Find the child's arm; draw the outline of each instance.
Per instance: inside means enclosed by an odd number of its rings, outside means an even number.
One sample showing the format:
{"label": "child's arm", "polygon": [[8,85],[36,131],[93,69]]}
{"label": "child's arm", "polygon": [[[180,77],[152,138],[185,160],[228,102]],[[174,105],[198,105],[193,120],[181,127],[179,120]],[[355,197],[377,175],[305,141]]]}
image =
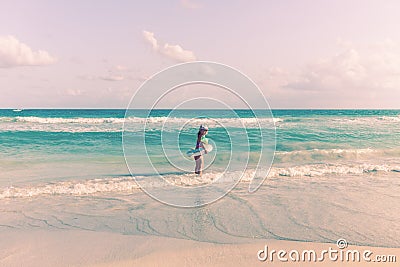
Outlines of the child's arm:
{"label": "child's arm", "polygon": [[205,148],[203,141],[202,143],[201,141],[200,146],[201,147],[204,149],[206,155],[208,153],[207,148],[206,150],[206,146]]}

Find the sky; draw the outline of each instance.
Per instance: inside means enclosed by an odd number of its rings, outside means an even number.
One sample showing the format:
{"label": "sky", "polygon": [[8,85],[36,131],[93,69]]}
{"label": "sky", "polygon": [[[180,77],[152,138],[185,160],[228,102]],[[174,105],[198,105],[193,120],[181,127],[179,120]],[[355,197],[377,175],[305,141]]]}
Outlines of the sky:
{"label": "sky", "polygon": [[[0,0],[0,108],[126,108],[130,100],[144,81],[156,73],[175,64],[196,61],[210,61],[225,64],[241,71],[257,84],[272,108],[304,108],[308,109],[329,108],[400,108],[400,1],[362,1],[348,0],[326,1],[299,0],[261,1],[229,0],[222,1],[201,0],[131,1],[80,0],[65,1],[55,0],[17,1]],[[225,92],[216,90],[214,97],[223,101]],[[189,99],[195,87],[191,85],[183,95]],[[160,88],[160,96],[167,89]]]}

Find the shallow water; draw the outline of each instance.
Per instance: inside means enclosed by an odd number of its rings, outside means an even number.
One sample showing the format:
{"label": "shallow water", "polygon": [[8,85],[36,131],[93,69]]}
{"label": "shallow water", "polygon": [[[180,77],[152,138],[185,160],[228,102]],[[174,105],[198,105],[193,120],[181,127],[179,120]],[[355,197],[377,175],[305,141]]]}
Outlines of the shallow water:
{"label": "shallow water", "polygon": [[[262,125],[276,125],[276,150],[273,164],[266,181],[256,193],[250,195],[247,190],[260,152],[259,132],[268,133],[268,139],[275,135],[272,128],[259,130],[257,122],[248,111],[237,111],[238,118],[224,110],[192,111],[175,111],[173,118],[167,118],[168,110],[153,111],[150,119],[145,119],[146,111],[138,111],[125,120],[126,132],[134,137],[141,133],[144,123],[148,126],[145,133],[146,145],[152,162],[168,182],[181,186],[197,186],[206,184],[228,182],[220,178],[227,163],[233,164],[228,177],[234,177],[244,160],[249,160],[248,168],[238,185],[226,196],[213,204],[197,209],[174,208],[157,202],[141,191],[126,167],[122,144],[122,131],[124,124],[124,110],[26,110],[19,112],[0,110],[0,207],[1,211],[0,228],[79,228],[100,231],[109,231],[127,234],[149,234],[221,243],[240,242],[248,238],[267,238],[327,242],[342,237],[354,244],[381,246],[400,246],[399,212],[400,208],[400,110],[273,110],[273,118],[267,114],[260,118]],[[195,144],[197,128],[202,122],[210,127],[208,137],[217,149],[205,157],[209,167],[201,179],[190,173],[193,163],[182,155]],[[144,167],[147,159],[139,150],[128,155],[136,167],[131,170],[136,179],[145,183],[157,173]],[[173,162],[182,162],[183,170],[173,168],[162,154],[161,143]],[[145,186],[159,188],[164,184],[151,183]],[[233,146],[236,152],[230,155]],[[161,141],[162,134],[167,141]]]}
{"label": "shallow water", "polygon": [[217,243],[235,243],[248,242],[255,239],[264,239],[295,240],[309,242],[332,242],[343,237],[351,244],[377,246],[400,247],[400,232],[398,206],[400,195],[400,186],[399,177],[392,174],[378,175],[375,173],[366,175],[333,176],[298,178],[288,178],[284,177],[267,179],[262,187],[256,193],[248,194],[246,183],[241,183],[222,199],[212,204],[199,208],[176,208],[157,202],[139,190],[108,191],[100,187],[101,193],[60,192],[56,194],[42,194],[29,197],[3,198],[0,205],[1,214],[0,225],[4,231],[10,228],[25,229],[43,228],[48,230],[67,229],[82,229],[94,231],[107,231],[130,235],[155,235]]}

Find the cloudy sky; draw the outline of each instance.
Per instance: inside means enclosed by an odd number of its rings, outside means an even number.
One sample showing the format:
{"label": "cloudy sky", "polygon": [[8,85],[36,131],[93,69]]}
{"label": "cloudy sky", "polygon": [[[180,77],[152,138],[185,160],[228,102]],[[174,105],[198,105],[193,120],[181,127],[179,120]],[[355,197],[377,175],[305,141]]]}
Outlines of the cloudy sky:
{"label": "cloudy sky", "polygon": [[180,0],[156,1],[63,1],[59,0],[15,1],[2,0],[0,4],[0,108],[125,108],[133,94],[146,79],[155,73],[174,64],[196,60],[213,61],[229,65],[240,70],[251,78],[259,86],[273,108],[400,108],[400,1],[359,1],[349,0],[327,1],[299,0],[261,1],[230,0],[222,1]]}

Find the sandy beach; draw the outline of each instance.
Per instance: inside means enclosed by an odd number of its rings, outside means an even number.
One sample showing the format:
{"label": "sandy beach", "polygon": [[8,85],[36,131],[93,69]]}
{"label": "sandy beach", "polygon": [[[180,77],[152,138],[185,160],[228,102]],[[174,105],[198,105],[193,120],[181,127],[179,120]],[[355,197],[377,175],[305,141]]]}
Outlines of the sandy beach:
{"label": "sandy beach", "polygon": [[[49,231],[35,230],[27,231],[13,231],[2,232],[2,239],[8,242],[0,242],[0,266],[88,266],[92,267],[123,266],[288,266],[367,266],[395,266],[399,263],[355,262],[333,262],[327,258],[322,262],[282,262],[278,260],[261,262],[257,258],[257,252],[267,244],[270,249],[281,250],[312,250],[319,251],[330,248],[337,249],[336,244],[268,240],[258,240],[254,242],[241,244],[216,244],[171,238],[140,236],[130,236],[113,233],[83,231],[79,230],[57,231]],[[395,255],[398,262],[400,255],[400,248],[384,248],[356,246],[349,245],[348,249],[363,251],[368,249],[373,252],[371,259],[376,255]]]}

